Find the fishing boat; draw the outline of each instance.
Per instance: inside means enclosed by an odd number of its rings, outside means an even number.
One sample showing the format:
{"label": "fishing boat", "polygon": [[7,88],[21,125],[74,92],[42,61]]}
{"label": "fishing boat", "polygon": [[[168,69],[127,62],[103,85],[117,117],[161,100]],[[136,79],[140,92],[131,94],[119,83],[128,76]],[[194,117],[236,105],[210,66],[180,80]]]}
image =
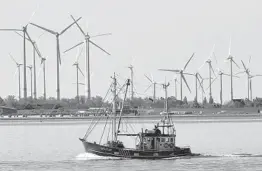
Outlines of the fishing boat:
{"label": "fishing boat", "polygon": [[[125,84],[125,93],[123,101],[121,110],[119,114],[117,114],[116,109],[117,102],[116,101],[117,94],[116,89],[116,85],[117,83],[116,78],[114,75],[112,84],[113,90],[112,90],[114,99],[113,97],[112,113],[106,116],[106,121],[104,116],[103,122],[105,125],[102,133],[102,137],[107,130],[109,135],[110,132],[113,135],[108,136],[107,139],[106,143],[102,143],[101,140],[97,142],[88,139],[88,137],[95,127],[99,121],[102,121],[101,116],[98,116],[96,121],[92,121],[84,137],[79,139],[83,144],[86,152],[94,154],[100,156],[106,156],[122,158],[137,159],[160,159],[177,157],[186,156],[193,156],[200,155],[192,153],[190,147],[180,147],[176,146],[176,132],[172,118],[168,114],[168,107],[167,88],[169,84],[163,84],[163,88],[165,89],[165,109],[167,114],[151,129],[141,129],[141,132],[137,133],[122,133],[120,130],[120,126],[123,121],[122,115],[124,103],[126,99],[127,90],[130,83],[129,78]],[[126,148],[124,144],[120,139],[121,136],[128,136],[135,137],[138,141],[134,148]],[[110,124],[112,129],[106,129],[106,125],[108,124],[108,118],[112,124]]]}

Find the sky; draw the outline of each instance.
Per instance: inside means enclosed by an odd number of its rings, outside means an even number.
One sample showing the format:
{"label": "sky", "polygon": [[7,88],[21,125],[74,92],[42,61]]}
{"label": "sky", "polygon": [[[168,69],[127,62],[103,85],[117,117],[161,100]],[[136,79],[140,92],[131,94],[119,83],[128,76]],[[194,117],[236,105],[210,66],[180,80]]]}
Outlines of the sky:
{"label": "sky", "polygon": [[[166,80],[171,82],[168,91],[169,96],[174,96],[174,78],[179,76],[173,73],[159,71],[160,68],[171,69],[182,69],[193,52],[195,55],[185,71],[194,73],[210,55],[213,45],[215,44],[214,52],[217,60],[212,60],[213,67],[222,69],[229,74],[229,63],[225,62],[228,54],[230,35],[232,39],[231,53],[241,69],[233,65],[233,72],[236,73],[243,70],[241,59],[248,65],[249,56],[253,56],[249,65],[252,74],[262,74],[260,67],[262,53],[260,49],[262,37],[262,13],[260,9],[262,1],[256,0],[197,0],[186,0],[182,1],[176,0],[134,0],[130,1],[124,0],[35,0],[2,0],[0,8],[0,28],[21,28],[30,21],[34,23],[59,32],[72,22],[70,15],[83,18],[79,21],[80,26],[91,35],[106,33],[112,33],[111,36],[98,37],[91,39],[112,54],[109,56],[90,44],[90,57],[92,77],[91,82],[91,95],[105,95],[112,80],[111,77],[115,71],[121,84],[130,76],[130,70],[126,67],[132,63],[134,67],[134,84],[136,92],[135,96],[147,97],[152,95],[152,88],[145,92],[150,83],[143,74],[152,75],[156,82],[162,83]],[[18,62],[23,62],[23,49],[22,38],[13,32],[0,32],[0,54],[1,58],[0,69],[1,86],[0,91],[0,96],[14,95],[18,97],[18,77],[15,64],[7,54],[11,53]],[[55,36],[47,33],[39,38],[43,31],[29,24],[28,31],[32,39],[36,40],[42,55],[46,57],[47,77],[47,96],[56,97],[56,47]],[[76,71],[72,65],[76,60],[77,48],[65,54],[62,53],[62,62],[60,71],[61,97],[76,97]],[[83,36],[75,25],[60,37],[60,48],[62,52],[83,40]],[[247,98],[247,78],[243,73],[238,79],[234,77],[234,98]],[[190,101],[195,97],[195,78],[191,76],[185,76],[191,88],[191,94],[184,85],[183,96],[187,96]],[[39,58],[37,58],[37,96],[43,96],[43,81]],[[262,77],[254,77],[253,82],[253,97],[262,97],[260,86],[262,82]],[[223,88],[224,100],[230,100],[230,77],[223,76]],[[212,86],[214,99],[218,102],[220,86],[218,79]],[[27,41],[27,64],[32,64],[32,45]],[[202,77],[208,77],[208,66],[204,65],[199,71]],[[79,58],[80,67],[84,71],[84,53]],[[164,92],[159,85],[156,91],[158,97],[164,96]],[[28,69],[27,74],[28,95],[30,95],[30,78]],[[204,82],[205,90],[208,98],[208,82]],[[80,85],[80,94],[84,94],[84,87]],[[84,77],[80,76],[80,81],[84,83]],[[29,20],[35,10],[35,15]],[[23,83],[21,90],[23,96]]]}

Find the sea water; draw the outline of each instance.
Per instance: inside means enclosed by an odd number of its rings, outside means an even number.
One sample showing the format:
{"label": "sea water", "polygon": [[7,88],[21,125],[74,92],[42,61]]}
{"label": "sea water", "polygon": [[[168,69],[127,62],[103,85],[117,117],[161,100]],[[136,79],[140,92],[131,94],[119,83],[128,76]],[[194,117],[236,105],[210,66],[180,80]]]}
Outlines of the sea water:
{"label": "sea water", "polygon": [[[32,122],[20,121],[4,121],[0,123],[0,170],[13,170],[17,171],[24,170],[38,171],[45,170],[57,170],[61,171],[68,170],[105,170],[109,171],[114,170],[158,170],[223,170],[253,170],[262,170],[262,120],[247,120],[239,122],[216,121],[194,122],[188,122],[186,121],[175,123],[177,135],[176,142],[176,146],[190,146],[193,153],[200,153],[202,156],[194,157],[177,157],[169,159],[157,160],[136,160],[107,157],[100,157],[89,153],[85,153],[82,143],[77,139],[83,137],[90,124],[90,121],[69,121],[53,122],[45,121],[41,122],[37,121]],[[127,121],[120,127],[122,132],[136,132],[141,131],[141,128],[153,128],[156,121]],[[89,136],[87,140],[99,142],[105,124],[98,124],[94,130]],[[124,137],[122,140],[127,147],[135,147],[136,139],[132,137]],[[110,129],[106,129],[103,140],[107,138],[107,131]]]}

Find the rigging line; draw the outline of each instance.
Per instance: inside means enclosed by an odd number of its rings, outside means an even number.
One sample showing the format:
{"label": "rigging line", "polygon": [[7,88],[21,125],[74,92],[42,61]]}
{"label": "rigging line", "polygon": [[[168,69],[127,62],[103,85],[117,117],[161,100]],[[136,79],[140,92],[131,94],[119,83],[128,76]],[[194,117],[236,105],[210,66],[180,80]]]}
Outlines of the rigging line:
{"label": "rigging line", "polygon": [[108,141],[109,138],[112,125],[113,124],[110,124],[107,137],[107,143]]}
{"label": "rigging line", "polygon": [[[86,132],[85,136],[84,137],[85,140],[91,132],[89,131],[93,128],[91,128],[94,123],[94,122],[96,118],[95,116],[92,120],[90,125],[87,131]],[[104,101],[108,94],[113,84],[112,83],[106,94],[103,100]]]}
{"label": "rigging line", "polygon": [[109,116],[107,116],[106,122],[104,127],[103,130],[99,143],[100,145],[101,143],[101,141],[105,131],[105,127],[106,128]]}
{"label": "rigging line", "polygon": [[[84,137],[85,140],[93,130],[97,124],[101,119],[103,117],[99,117],[99,118],[92,126],[91,124],[87,131]],[[108,90],[104,99],[106,98],[113,84],[111,84],[110,88]]]}

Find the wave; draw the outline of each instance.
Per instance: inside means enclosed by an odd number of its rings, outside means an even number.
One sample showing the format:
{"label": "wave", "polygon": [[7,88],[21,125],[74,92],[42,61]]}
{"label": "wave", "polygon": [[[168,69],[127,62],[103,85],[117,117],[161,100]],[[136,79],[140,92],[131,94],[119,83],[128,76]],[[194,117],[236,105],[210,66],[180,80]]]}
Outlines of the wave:
{"label": "wave", "polygon": [[232,157],[230,158],[239,157],[262,157],[262,154],[258,154],[242,153],[232,153],[234,154],[230,154],[214,155],[202,154],[199,156],[193,156],[196,158],[210,158],[215,157],[219,158],[224,157]]}
{"label": "wave", "polygon": [[76,157],[76,160],[121,160],[125,158],[117,157],[111,157],[107,156],[109,157],[104,156],[100,156],[90,153],[80,153],[82,154],[78,154]]}
{"label": "wave", "polygon": [[[185,159],[202,158],[231,158],[248,157],[262,157],[262,154],[258,154],[240,153],[232,153],[234,154],[229,154],[215,155],[201,154],[198,156],[181,156],[169,158],[162,159],[164,160],[168,160]],[[74,158],[77,160],[123,160],[126,158],[118,157],[112,157],[100,156],[90,153],[80,153]]]}

